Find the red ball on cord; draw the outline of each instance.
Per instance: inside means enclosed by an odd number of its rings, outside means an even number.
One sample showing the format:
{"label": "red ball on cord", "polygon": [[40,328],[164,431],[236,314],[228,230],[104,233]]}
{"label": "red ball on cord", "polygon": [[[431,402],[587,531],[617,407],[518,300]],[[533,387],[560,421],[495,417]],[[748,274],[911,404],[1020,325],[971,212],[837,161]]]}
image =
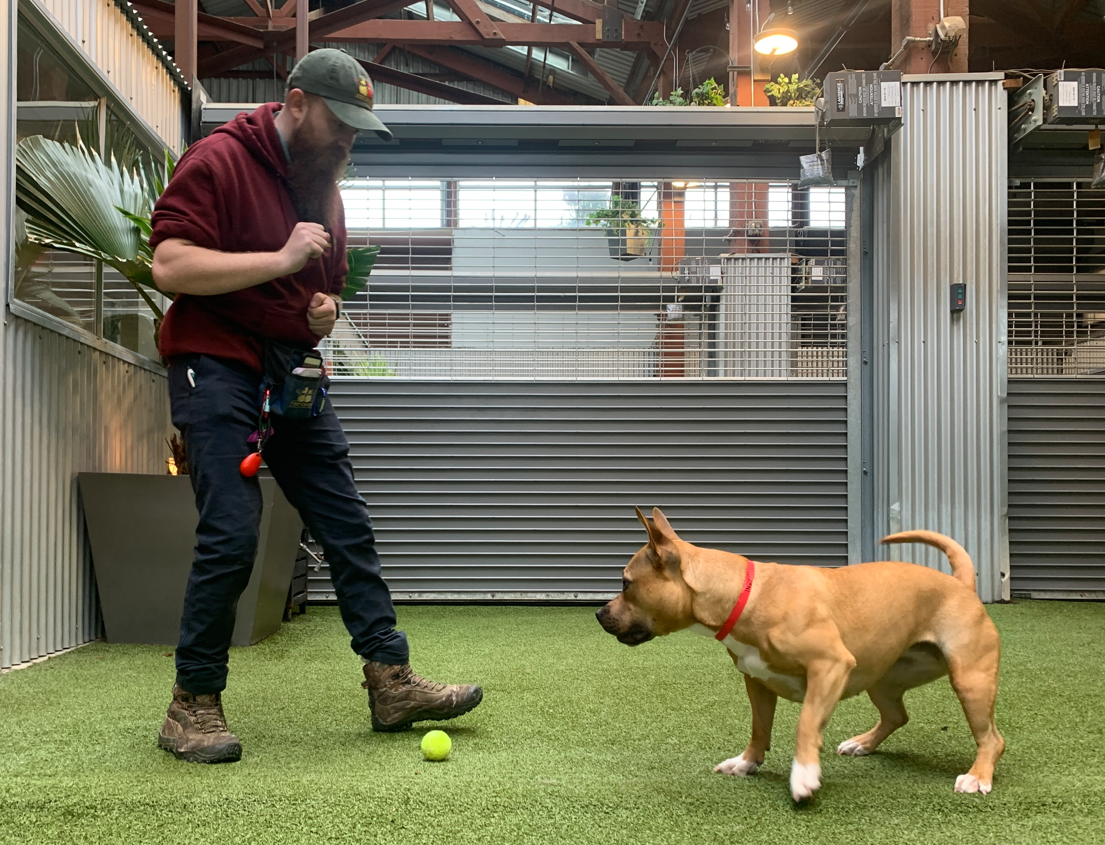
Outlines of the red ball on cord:
{"label": "red ball on cord", "polygon": [[260,453],[255,452],[246,456],[242,461],[240,465],[240,472],[242,476],[249,478],[254,477],[258,471],[262,461],[262,457]]}

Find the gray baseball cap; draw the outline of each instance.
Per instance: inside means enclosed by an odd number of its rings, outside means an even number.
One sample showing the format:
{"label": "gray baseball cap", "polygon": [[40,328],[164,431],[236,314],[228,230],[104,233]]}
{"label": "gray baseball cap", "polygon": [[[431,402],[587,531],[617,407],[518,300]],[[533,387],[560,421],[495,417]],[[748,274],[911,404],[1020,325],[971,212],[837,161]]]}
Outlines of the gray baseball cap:
{"label": "gray baseball cap", "polygon": [[343,50],[327,48],[314,50],[297,62],[287,80],[287,90],[296,88],[321,97],[337,117],[346,124],[363,131],[373,131],[386,142],[392,140],[392,133],[373,112],[373,86],[370,78],[357,60]]}

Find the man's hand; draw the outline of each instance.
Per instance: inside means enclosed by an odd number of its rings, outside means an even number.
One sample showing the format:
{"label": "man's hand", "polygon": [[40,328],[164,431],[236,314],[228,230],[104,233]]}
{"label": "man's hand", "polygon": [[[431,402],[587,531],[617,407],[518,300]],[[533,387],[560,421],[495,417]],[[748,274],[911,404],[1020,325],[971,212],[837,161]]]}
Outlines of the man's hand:
{"label": "man's hand", "polygon": [[290,274],[300,271],[310,259],[321,257],[325,251],[330,248],[330,237],[322,225],[309,222],[300,222],[295,227],[284,247],[279,251],[286,267],[286,274]]}
{"label": "man's hand", "polygon": [[328,295],[317,291],[313,296],[307,312],[309,326],[312,332],[320,338],[328,336],[332,332],[337,318],[338,310],[334,299]]}

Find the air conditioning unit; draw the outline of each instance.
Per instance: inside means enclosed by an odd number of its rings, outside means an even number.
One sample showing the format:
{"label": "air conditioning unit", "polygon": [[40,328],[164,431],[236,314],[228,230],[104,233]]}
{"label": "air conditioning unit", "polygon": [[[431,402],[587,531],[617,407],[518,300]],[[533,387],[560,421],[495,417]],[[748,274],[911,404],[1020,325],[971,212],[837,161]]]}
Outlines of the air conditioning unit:
{"label": "air conditioning unit", "polygon": [[1044,89],[1044,121],[1049,124],[1083,124],[1105,121],[1105,69],[1067,69],[1056,72],[1045,77]]}

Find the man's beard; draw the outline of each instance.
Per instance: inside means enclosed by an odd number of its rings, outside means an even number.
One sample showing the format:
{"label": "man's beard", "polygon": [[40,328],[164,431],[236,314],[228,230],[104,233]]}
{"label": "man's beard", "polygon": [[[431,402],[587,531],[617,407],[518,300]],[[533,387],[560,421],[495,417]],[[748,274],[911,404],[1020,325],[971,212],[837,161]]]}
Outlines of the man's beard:
{"label": "man's beard", "polygon": [[301,222],[313,222],[329,227],[339,197],[337,183],[345,168],[349,156],[340,145],[322,146],[315,144],[308,134],[308,130],[304,127],[293,133],[287,142],[290,156],[288,175],[292,199]]}

